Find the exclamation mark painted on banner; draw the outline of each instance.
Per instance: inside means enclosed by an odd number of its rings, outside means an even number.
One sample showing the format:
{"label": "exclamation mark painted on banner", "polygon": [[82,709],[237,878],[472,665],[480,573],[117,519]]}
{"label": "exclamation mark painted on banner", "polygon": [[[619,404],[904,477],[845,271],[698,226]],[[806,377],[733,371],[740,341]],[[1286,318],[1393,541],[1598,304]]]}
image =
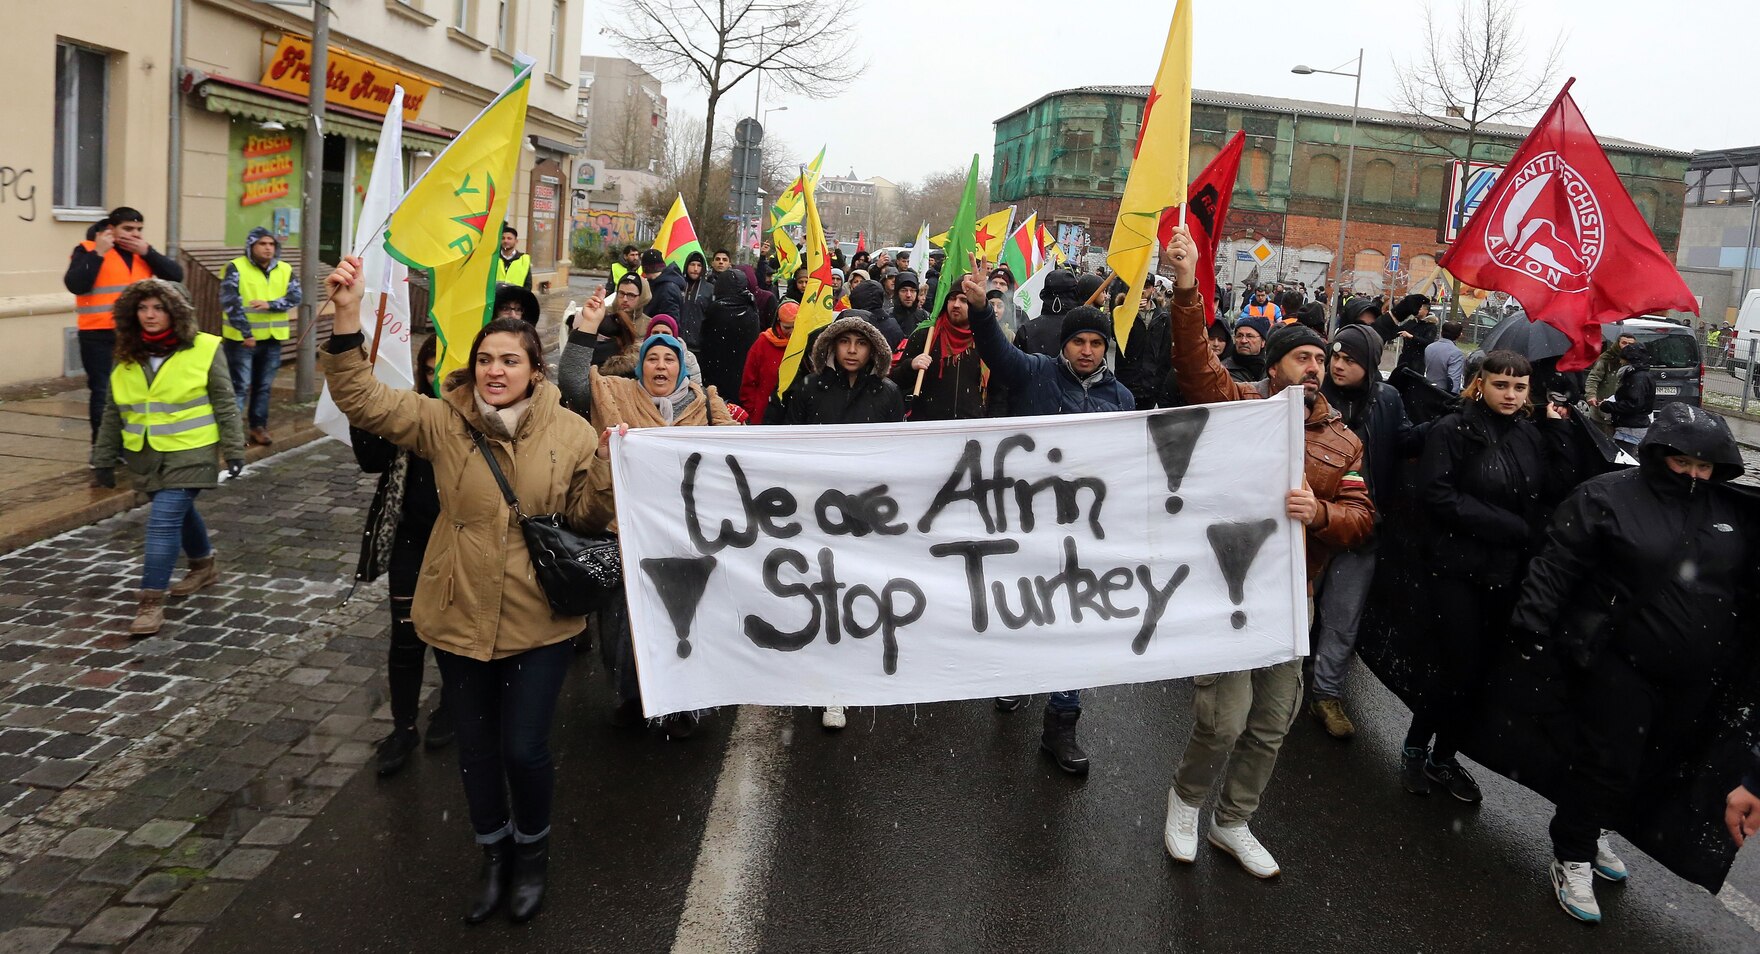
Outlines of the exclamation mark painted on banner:
{"label": "exclamation mark painted on banner", "polygon": [[[1277,522],[1271,518],[1257,521],[1219,523],[1208,526],[1206,533],[1228,587],[1230,600],[1238,607],[1244,601],[1244,582],[1249,569],[1265,541],[1276,530]],[[1233,627],[1238,630],[1245,626],[1248,617],[1244,611],[1236,610],[1231,617]]]}
{"label": "exclamation mark painted on banner", "polygon": [[1165,502],[1166,511],[1171,515],[1180,512],[1184,501],[1177,495],[1199,439],[1207,423],[1209,409],[1198,407],[1164,411],[1147,418],[1148,431],[1166,475],[1169,496]]}
{"label": "exclamation mark painted on banner", "polygon": [[693,648],[689,640],[691,625],[717,561],[715,557],[706,555],[694,557],[650,558],[641,560],[641,566],[648,576],[667,611],[672,622],[678,639],[677,652],[679,658],[688,658]]}

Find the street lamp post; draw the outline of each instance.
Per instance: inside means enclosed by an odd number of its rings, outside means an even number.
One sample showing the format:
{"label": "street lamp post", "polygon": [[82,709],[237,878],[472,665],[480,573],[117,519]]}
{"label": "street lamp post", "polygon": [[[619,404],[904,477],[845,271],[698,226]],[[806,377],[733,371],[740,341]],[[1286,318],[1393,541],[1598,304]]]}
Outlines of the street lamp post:
{"label": "street lamp post", "polygon": [[[1362,72],[1363,49],[1359,48],[1355,72],[1344,72],[1340,70],[1319,70],[1303,65],[1293,67],[1292,72],[1300,75],[1321,74],[1348,76],[1355,78],[1355,86],[1351,111],[1350,136],[1347,146],[1347,158],[1337,251],[1329,279],[1336,289],[1337,280],[1343,273],[1342,263],[1345,253],[1345,245],[1354,168],[1354,150],[1358,118]],[[1294,146],[1292,141],[1292,156]]]}
{"label": "street lamp post", "polygon": [[767,108],[763,110],[761,125],[768,129],[768,114],[779,111],[786,111],[790,108],[785,105],[783,106],[773,107]]}

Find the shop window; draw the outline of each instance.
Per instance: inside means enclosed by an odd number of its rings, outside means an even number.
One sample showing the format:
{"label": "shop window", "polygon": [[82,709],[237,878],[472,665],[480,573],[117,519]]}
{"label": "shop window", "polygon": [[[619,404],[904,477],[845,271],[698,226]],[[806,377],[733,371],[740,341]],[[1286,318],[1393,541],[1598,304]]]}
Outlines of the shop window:
{"label": "shop window", "polygon": [[1306,190],[1309,196],[1318,198],[1337,199],[1340,194],[1340,171],[1341,165],[1337,157],[1329,154],[1321,154],[1310,157],[1307,166],[1307,183]]}
{"label": "shop window", "polygon": [[53,194],[53,205],[58,208],[100,209],[105,207],[103,175],[106,160],[107,56],[102,52],[68,43],[57,43]]}

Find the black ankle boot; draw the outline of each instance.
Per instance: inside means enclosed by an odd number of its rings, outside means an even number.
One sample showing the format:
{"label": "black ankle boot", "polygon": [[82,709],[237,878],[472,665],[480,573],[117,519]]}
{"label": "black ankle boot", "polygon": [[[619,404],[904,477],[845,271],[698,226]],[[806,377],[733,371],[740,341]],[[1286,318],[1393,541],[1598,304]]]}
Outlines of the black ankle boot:
{"label": "black ankle boot", "polygon": [[455,739],[456,734],[452,715],[443,700],[431,713],[428,719],[426,733],[424,737],[424,747],[429,751],[441,750],[451,745]]}
{"label": "black ankle boot", "polygon": [[476,893],[468,906],[465,918],[467,924],[478,924],[490,917],[501,904],[507,892],[514,841],[510,835],[495,842],[483,845],[484,860],[479,877]]}
{"label": "black ankle boot", "polygon": [[1089,758],[1076,739],[1076,725],[1080,716],[1080,710],[1056,710],[1048,708],[1044,711],[1041,749],[1053,757],[1060,768],[1069,774],[1086,775],[1089,770]]}
{"label": "black ankle boot", "polygon": [[406,764],[410,755],[415,749],[419,740],[417,731],[412,727],[407,729],[397,728],[381,740],[376,749],[376,770],[379,777],[387,777],[398,773]]}
{"label": "black ankle boot", "polygon": [[548,847],[548,836],[532,843],[515,845],[514,851],[509,912],[511,920],[516,923],[526,922],[537,914],[542,905],[546,886]]}

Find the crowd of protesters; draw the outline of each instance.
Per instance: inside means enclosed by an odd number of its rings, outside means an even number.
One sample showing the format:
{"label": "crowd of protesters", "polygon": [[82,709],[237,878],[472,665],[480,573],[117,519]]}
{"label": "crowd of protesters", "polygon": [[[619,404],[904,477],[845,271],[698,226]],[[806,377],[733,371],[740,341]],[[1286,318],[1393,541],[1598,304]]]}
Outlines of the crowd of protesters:
{"label": "crowd of protesters", "polygon": [[[388,664],[393,731],[379,746],[380,773],[397,772],[418,745],[417,703],[426,653],[435,655],[443,690],[426,730],[429,748],[455,743],[482,868],[465,915],[474,924],[503,909],[517,922],[536,915],[545,897],[555,770],[548,745],[558,694],[589,620],[555,613],[537,582],[507,495],[580,531],[615,531],[609,435],[635,427],[863,424],[1102,412],[1261,399],[1298,387],[1306,405],[1304,486],[1287,492],[1287,515],[1304,526],[1313,627],[1310,659],[1194,679],[1194,723],[1168,793],[1163,842],[1176,861],[1195,860],[1203,803],[1216,791],[1207,839],[1259,878],[1281,869],[1249,824],[1272,784],[1278,752],[1303,706],[1333,738],[1354,735],[1343,688],[1388,537],[1422,540],[1433,669],[1391,777],[1411,793],[1478,802],[1484,795],[1456,754],[1478,718],[1491,671],[1512,657],[1572,666],[1570,757],[1551,826],[1553,895],[1573,918],[1600,920],[1593,882],[1628,877],[1604,835],[1623,816],[1645,772],[1683,756],[1703,733],[1713,676],[1746,652],[1736,611],[1756,564],[1754,503],[1728,488],[1743,463],[1723,420],[1687,403],[1657,406],[1642,347],[1619,338],[1581,385],[1510,350],[1469,358],[1427,298],[1309,297],[1304,288],[1264,288],[1202,300],[1194,241],[1180,228],[1161,257],[1168,280],[1148,285],[1128,352],[1117,348],[1110,316],[1124,283],[1058,268],[1031,314],[1016,306],[1017,276],[1002,268],[857,255],[833,272],[835,319],[811,333],[792,383],[779,389],[784,352],[798,331],[805,277],[776,275],[773,260],[737,267],[725,249],[673,266],[651,251],[620,258],[609,285],[573,315],[554,371],[544,363],[536,299],[520,280],[504,284],[464,366],[436,384],[432,341],[418,354],[418,387],[398,391],[376,380],[362,345],[359,260],[345,259],[327,281],[336,316],[322,364],[334,401],[349,419],[361,468],[381,475],[363,541],[362,576],[389,575],[392,625]],[[228,341],[197,331],[189,297],[139,235],[139,218],[121,210],[75,252],[67,285],[82,296],[82,351],[95,384],[93,480],[112,485],[118,465],[152,498],[135,636],[160,630],[166,601],[214,583],[220,572],[194,499],[242,462],[261,369],[235,370],[275,334],[300,292],[266,232],[227,271]],[[614,600],[593,622],[621,725],[645,726],[626,603]],[[1039,746],[1062,771],[1085,776],[1091,760],[1079,741],[1080,686],[1048,696]],[[1570,425],[1586,409],[1636,451],[1636,468],[1590,458]],[[1728,830],[1738,844],[1760,827],[1760,754],[1728,801]],[[655,720],[667,737],[687,738],[705,713],[686,711]],[[825,729],[844,728],[848,714],[837,706],[820,713]],[[1397,388],[1383,372],[1387,349],[1397,344]],[[170,585],[179,549],[191,559],[189,575]],[[1409,387],[1424,387],[1425,414],[1408,409]],[[525,278],[507,242],[501,267]],[[1027,700],[1004,696],[994,708],[1014,712]]]}

